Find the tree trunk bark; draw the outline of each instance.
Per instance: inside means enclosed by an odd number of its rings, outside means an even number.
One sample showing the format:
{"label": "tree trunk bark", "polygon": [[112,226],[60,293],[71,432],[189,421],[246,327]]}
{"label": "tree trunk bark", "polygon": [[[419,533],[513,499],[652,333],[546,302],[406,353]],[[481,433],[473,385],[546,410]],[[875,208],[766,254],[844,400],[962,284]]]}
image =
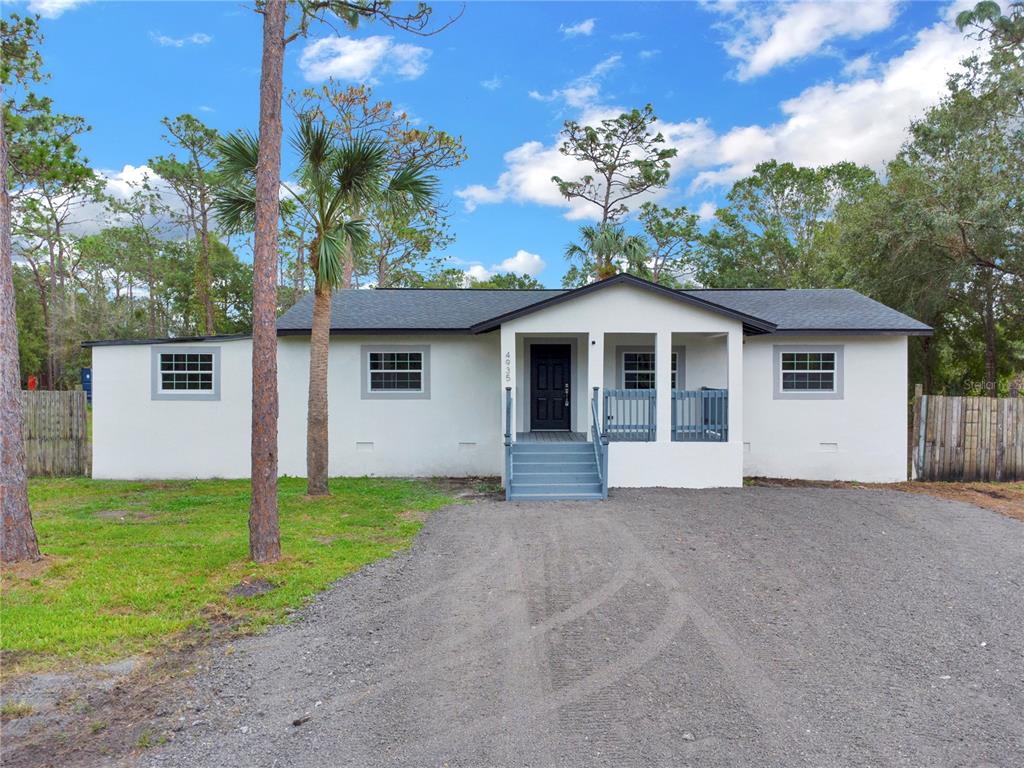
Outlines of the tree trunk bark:
{"label": "tree trunk bark", "polygon": [[[196,234],[200,243],[200,251],[197,269],[197,286],[198,296],[203,312],[203,327],[204,335],[213,335],[215,331],[214,309],[210,292],[212,277],[210,267],[210,257],[209,218],[205,191],[200,190],[200,226]],[[197,173],[202,173],[197,162]],[[275,281],[276,279],[276,265],[275,267]]]}
{"label": "tree trunk bark", "polygon": [[7,149],[2,109],[0,112],[0,516],[2,520],[0,531],[0,561],[11,562],[40,559],[40,553],[28,502],[26,469],[23,437],[21,388],[11,245],[11,215],[7,184]]}
{"label": "tree trunk bark", "polygon": [[997,341],[995,311],[995,299],[994,276],[991,270],[985,270],[986,277],[984,284],[983,326],[985,348],[984,352],[985,384],[985,395],[994,396],[998,393],[997,366]]}
{"label": "tree trunk bark", "polygon": [[249,517],[250,555],[256,562],[272,562],[280,559],[280,542],[277,495],[278,467],[278,403],[275,269],[278,238],[280,169],[281,163],[283,71],[286,0],[267,0],[263,10],[263,45],[260,94],[259,151],[257,170],[253,269],[254,279],[253,314],[251,469],[252,497]]}
{"label": "tree trunk bark", "polygon": [[330,334],[331,290],[329,286],[322,285],[318,278],[315,289],[310,344],[310,364],[307,421],[307,493],[311,496],[328,495],[328,466],[329,448],[328,425],[328,363]]}

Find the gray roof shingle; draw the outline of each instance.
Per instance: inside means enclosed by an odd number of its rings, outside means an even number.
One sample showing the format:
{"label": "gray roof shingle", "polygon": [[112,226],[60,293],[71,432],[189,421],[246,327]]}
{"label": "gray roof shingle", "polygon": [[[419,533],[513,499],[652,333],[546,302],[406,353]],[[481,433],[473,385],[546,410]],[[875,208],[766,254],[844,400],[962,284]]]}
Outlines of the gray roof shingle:
{"label": "gray roof shingle", "polygon": [[844,331],[926,333],[932,331],[929,326],[851,289],[726,290],[722,289],[706,289],[688,292],[725,307],[771,321],[777,326],[776,332]]}
{"label": "gray roof shingle", "polygon": [[[348,333],[417,332],[466,332],[474,326],[566,293],[562,290],[413,289],[335,290],[332,297],[331,330]],[[727,290],[704,289],[684,292],[727,309],[767,321],[777,326],[776,332],[892,332],[914,334],[930,333],[929,326],[850,289]],[[278,320],[278,331],[283,334],[308,332],[311,326],[313,296],[308,294]]]}

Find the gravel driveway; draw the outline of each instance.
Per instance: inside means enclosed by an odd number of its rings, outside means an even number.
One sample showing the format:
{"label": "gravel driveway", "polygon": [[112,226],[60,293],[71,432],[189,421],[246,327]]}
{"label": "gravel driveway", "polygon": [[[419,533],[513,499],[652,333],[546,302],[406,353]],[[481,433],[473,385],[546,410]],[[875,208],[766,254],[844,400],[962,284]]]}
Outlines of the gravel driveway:
{"label": "gravel driveway", "polygon": [[217,651],[199,677],[174,742],[139,758],[146,766],[466,766],[1024,766],[1024,525],[972,506],[890,491],[769,488],[700,491],[617,491],[607,503],[476,503],[435,512],[411,551],[360,572],[321,597],[295,623]]}

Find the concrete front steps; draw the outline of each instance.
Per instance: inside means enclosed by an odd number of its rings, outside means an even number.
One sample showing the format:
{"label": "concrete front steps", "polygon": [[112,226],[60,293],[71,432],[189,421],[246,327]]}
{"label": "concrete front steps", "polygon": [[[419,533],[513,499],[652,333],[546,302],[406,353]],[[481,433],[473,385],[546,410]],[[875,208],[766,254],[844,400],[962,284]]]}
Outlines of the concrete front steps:
{"label": "concrete front steps", "polygon": [[516,441],[512,445],[512,478],[508,500],[600,500],[604,497],[593,444],[588,442],[553,442],[549,443]]}

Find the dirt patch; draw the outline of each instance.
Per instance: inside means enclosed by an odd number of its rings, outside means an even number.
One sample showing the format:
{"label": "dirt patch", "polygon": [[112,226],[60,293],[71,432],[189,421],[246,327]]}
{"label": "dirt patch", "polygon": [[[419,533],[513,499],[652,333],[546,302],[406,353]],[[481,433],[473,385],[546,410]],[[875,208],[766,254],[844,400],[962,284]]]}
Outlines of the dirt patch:
{"label": "dirt patch", "polygon": [[127,510],[101,510],[94,513],[94,517],[102,520],[122,522],[139,521],[154,519],[155,515],[148,513],[139,511]]}
{"label": "dirt patch", "polygon": [[31,561],[27,561],[11,564],[5,563],[2,568],[2,573],[4,580],[10,579],[29,580],[37,578],[44,574],[47,570],[61,560],[51,555],[44,554],[39,560]]}
{"label": "dirt patch", "polygon": [[237,598],[252,597],[265,594],[275,589],[278,586],[264,579],[257,579],[245,578],[237,585],[231,588],[228,592],[228,596]]}
{"label": "dirt patch", "polygon": [[203,721],[204,707],[190,701],[188,684],[193,674],[208,665],[211,650],[221,646],[236,633],[237,626],[225,617],[211,616],[209,626],[188,631],[174,643],[150,657],[133,657],[102,665],[79,667],[72,671],[29,674],[3,679],[2,700],[10,709],[31,707],[31,712],[15,719],[3,718],[3,768],[81,768],[126,764],[147,749],[172,741],[181,731]]}
{"label": "dirt patch", "polygon": [[799,487],[881,489],[926,495],[938,498],[966,503],[996,512],[1024,522],[1024,483],[970,483],[909,481],[901,483],[873,484],[836,481],[812,481],[766,478],[747,478],[747,485],[767,487]]}
{"label": "dirt patch", "polygon": [[466,477],[464,478],[439,478],[432,481],[434,486],[443,493],[459,500],[499,500],[505,497],[500,478],[492,477]]}
{"label": "dirt patch", "polygon": [[313,540],[320,544],[327,546],[337,541],[341,537],[334,535],[327,535],[325,536],[317,536],[313,537]]}

